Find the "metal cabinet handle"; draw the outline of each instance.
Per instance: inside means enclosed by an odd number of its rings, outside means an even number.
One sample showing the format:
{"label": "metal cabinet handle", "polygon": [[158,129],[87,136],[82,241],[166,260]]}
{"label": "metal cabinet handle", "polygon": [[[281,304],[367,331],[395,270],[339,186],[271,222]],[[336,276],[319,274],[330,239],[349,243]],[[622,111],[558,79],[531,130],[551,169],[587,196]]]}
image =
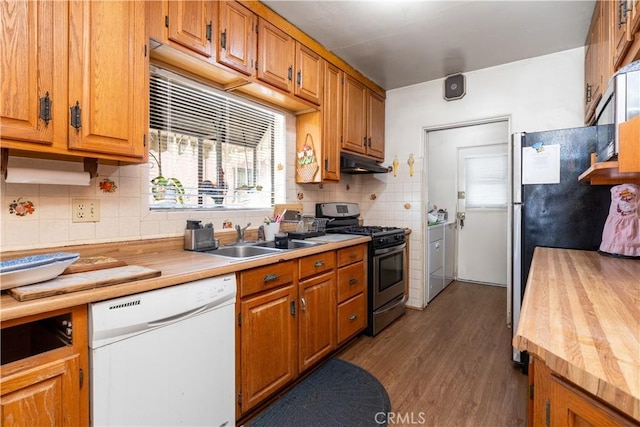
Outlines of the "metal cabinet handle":
{"label": "metal cabinet handle", "polygon": [[349,254],[349,258],[353,259],[357,257],[359,255],[355,252],[353,252]]}
{"label": "metal cabinet handle", "polygon": [[301,311],[306,311],[306,305],[307,307],[306,301],[304,297],[301,297]]}
{"label": "metal cabinet handle", "polygon": [[321,267],[325,265],[323,261],[318,261],[316,262],[315,262],[314,266],[317,268]]}
{"label": "metal cabinet handle", "polygon": [[207,23],[206,30],[206,37],[209,42],[213,41],[212,40],[212,21],[210,21],[208,25]]}
{"label": "metal cabinet handle", "polygon": [[353,285],[357,283],[359,281],[355,278],[351,278],[348,283],[350,284],[348,285]]}
{"label": "metal cabinet handle", "polygon": [[263,278],[265,284],[266,283],[272,282],[278,279],[279,276],[276,274],[273,273],[265,275],[264,280]]}
{"label": "metal cabinet handle", "polygon": [[226,28],[221,34],[220,40],[221,46],[221,48],[226,50],[226,45],[227,33]]}
{"label": "metal cabinet handle", "polygon": [[352,321],[356,320],[358,316],[356,314],[352,314],[349,318],[350,321]]}

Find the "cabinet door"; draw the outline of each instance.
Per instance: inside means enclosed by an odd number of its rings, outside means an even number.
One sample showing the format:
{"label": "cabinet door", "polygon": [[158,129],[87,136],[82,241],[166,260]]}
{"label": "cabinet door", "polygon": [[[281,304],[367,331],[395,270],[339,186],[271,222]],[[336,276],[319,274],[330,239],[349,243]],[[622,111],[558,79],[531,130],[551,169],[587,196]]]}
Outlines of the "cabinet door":
{"label": "cabinet door", "polygon": [[295,41],[287,34],[264,19],[260,18],[259,22],[257,64],[257,78],[287,92],[291,92],[293,84],[293,67],[294,61]]}
{"label": "cabinet door", "polygon": [[632,16],[632,10],[628,10],[629,5],[628,0],[619,0],[610,2],[614,9],[613,12],[613,64],[616,69],[622,65],[622,61],[633,40],[633,35],[631,32]]}
{"label": "cabinet door", "polygon": [[215,60],[212,41],[213,35],[213,23],[217,22],[215,13],[217,10],[217,5],[209,0],[180,0],[180,1],[168,1],[168,36],[169,40],[184,46],[210,60]]}
{"label": "cabinet door", "polygon": [[297,96],[313,103],[319,105],[322,98],[323,80],[323,60],[320,55],[300,43],[296,43],[296,81],[294,93]]}
{"label": "cabinet door", "polygon": [[[45,115],[47,107],[46,100],[60,102],[65,97],[64,86],[59,90],[60,82],[54,83],[54,72],[60,72],[56,79],[64,81],[66,74],[66,46],[64,45],[66,29],[60,36],[54,30],[54,19],[64,17],[60,14],[54,17],[54,9],[67,8],[64,4],[47,1],[22,0],[22,1],[3,2],[0,6],[0,25],[1,29],[0,48],[0,74],[2,78],[1,86],[0,115],[1,124],[0,133],[3,139],[12,139],[50,145],[53,143],[53,128],[61,125],[64,130],[64,115],[58,114],[55,119],[48,122],[41,116],[41,104]],[[49,112],[58,112],[49,106]]]}
{"label": "cabinet door", "polygon": [[594,9],[594,13],[588,35],[587,39],[585,55],[585,123],[589,123],[595,112],[595,108],[601,94],[601,78],[599,66],[600,58],[599,53],[599,36],[602,30],[603,24],[600,5],[598,4]]}
{"label": "cabinet door", "polygon": [[343,71],[328,62],[325,61],[325,82],[322,108],[324,132],[322,138],[322,152],[324,160],[323,167],[323,180],[331,180],[338,181],[340,178],[340,139],[342,135],[342,90]]}
{"label": "cabinet door", "polygon": [[251,76],[254,72],[254,62],[256,46],[255,37],[255,29],[256,17],[251,11],[234,1],[221,1],[219,12],[219,29],[220,33],[218,47],[218,60],[219,62],[247,75]]}
{"label": "cabinet door", "polygon": [[554,426],[565,427],[580,426],[584,427],[589,426],[615,426],[632,425],[629,421],[610,408],[573,386],[552,375],[550,383],[552,396],[551,407],[551,421],[550,425]]}
{"label": "cabinet door", "polygon": [[72,110],[68,133],[69,149],[135,157],[144,162],[146,155],[146,135],[148,124],[148,102],[147,61],[145,49],[145,3],[136,1],[71,1],[69,15],[69,106]]}
{"label": "cabinet door", "polygon": [[315,278],[299,283],[300,300],[299,333],[299,361],[300,373],[316,363],[336,348],[336,330],[335,321],[336,317],[335,286],[335,273],[331,272]]}
{"label": "cabinet door", "polygon": [[345,73],[343,92],[343,101],[344,105],[343,118],[343,134],[342,149],[349,151],[364,154],[366,149],[365,143],[366,139],[366,87],[356,79]]}
{"label": "cabinet door", "polygon": [[240,367],[241,372],[240,389],[241,396],[240,407],[243,413],[256,405],[297,376],[297,326],[296,312],[297,308],[295,286],[291,285],[268,292],[252,298],[243,299],[240,304],[241,323],[239,327],[240,345]]}
{"label": "cabinet door", "polygon": [[385,147],[384,142],[384,138],[385,130],[384,126],[385,120],[385,99],[376,93],[369,90],[368,94],[367,126],[367,154],[380,160],[384,160],[384,151]]}
{"label": "cabinet door", "polygon": [[79,370],[79,356],[75,355],[65,359],[51,361],[35,368],[27,370],[2,378],[1,383],[2,394],[0,401],[3,426],[76,426],[84,424],[81,421]]}

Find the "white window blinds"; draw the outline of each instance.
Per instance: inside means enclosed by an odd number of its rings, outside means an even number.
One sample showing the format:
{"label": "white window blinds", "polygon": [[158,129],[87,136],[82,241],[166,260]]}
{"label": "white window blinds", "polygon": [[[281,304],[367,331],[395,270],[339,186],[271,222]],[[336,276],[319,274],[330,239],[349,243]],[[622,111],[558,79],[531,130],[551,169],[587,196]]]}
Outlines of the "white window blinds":
{"label": "white window blinds", "polygon": [[507,205],[508,189],[508,178],[507,155],[488,155],[486,156],[471,156],[465,158],[466,208],[505,208]]}
{"label": "white window blinds", "polygon": [[261,208],[273,206],[274,201],[274,155],[285,150],[283,115],[232,97],[225,93],[153,66],[150,75],[150,162],[151,166],[150,201],[151,208]]}

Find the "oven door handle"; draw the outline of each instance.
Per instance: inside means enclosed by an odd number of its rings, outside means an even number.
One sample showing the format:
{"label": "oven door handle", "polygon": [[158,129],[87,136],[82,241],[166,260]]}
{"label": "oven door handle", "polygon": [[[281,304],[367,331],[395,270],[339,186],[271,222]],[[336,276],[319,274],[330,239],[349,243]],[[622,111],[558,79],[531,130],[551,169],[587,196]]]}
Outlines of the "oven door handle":
{"label": "oven door handle", "polygon": [[381,314],[389,311],[395,308],[400,305],[405,303],[407,300],[408,299],[406,295],[403,295],[403,298],[397,303],[390,307],[385,308],[384,310],[379,310],[373,312],[376,314]]}
{"label": "oven door handle", "polygon": [[406,246],[406,242],[400,245],[382,249],[377,249],[374,251],[374,255],[381,255],[389,253],[403,250]]}

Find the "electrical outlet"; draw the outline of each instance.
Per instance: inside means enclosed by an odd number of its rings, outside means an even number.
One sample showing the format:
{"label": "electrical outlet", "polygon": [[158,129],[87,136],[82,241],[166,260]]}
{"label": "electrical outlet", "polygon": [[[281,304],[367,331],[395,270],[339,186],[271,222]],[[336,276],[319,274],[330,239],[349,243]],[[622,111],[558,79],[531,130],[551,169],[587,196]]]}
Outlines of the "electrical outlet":
{"label": "electrical outlet", "polygon": [[100,201],[97,199],[72,199],[72,222],[76,223],[83,222],[100,222]]}

